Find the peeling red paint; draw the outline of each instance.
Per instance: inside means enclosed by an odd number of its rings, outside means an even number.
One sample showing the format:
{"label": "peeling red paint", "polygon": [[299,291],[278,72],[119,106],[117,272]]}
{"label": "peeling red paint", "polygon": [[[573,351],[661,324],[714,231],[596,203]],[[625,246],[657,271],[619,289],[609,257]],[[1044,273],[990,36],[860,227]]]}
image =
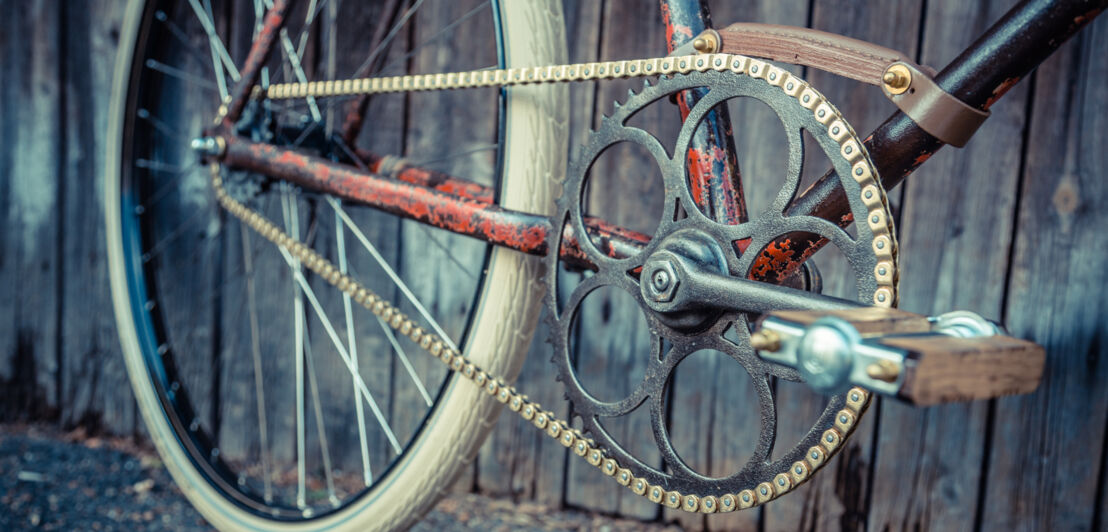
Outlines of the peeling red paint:
{"label": "peeling red paint", "polygon": [[231,98],[223,122],[227,127],[231,127],[240,117],[252,90],[257,83],[261,68],[269,56],[274,41],[285,21],[285,16],[290,4],[289,0],[274,0],[273,7],[268,10],[263,21],[263,25],[249,51],[240,73],[240,79],[233,87],[230,94]]}
{"label": "peeling red paint", "polygon": [[825,238],[810,234],[803,233],[782,236],[765,247],[754,261],[748,274],[749,279],[779,284],[784,282],[800,270],[802,264],[806,261],[828,242]]}
{"label": "peeling red paint", "polygon": [[[231,166],[257,172],[278,179],[283,179],[314,190],[319,190],[390,213],[457,233],[475,237],[493,244],[541,256],[547,252],[546,238],[553,229],[545,216],[509,210],[476,198],[457,196],[429,187],[361,172],[354,168],[292,150],[230,136],[223,162]],[[586,218],[586,230],[594,247],[607,256],[622,258],[635,254],[649,242],[650,236],[613,226],[596,218]],[[560,252],[566,262],[578,267],[593,268],[571,227],[567,229]],[[459,187],[464,180],[439,174],[438,178],[456,182]]]}
{"label": "peeling red paint", "polygon": [[933,152],[926,151],[916,156],[913,162],[911,167],[907,173],[909,173],[920,166],[930,158],[933,154]]}
{"label": "peeling red paint", "polygon": [[367,166],[370,172],[414,184],[430,188],[465,199],[470,199],[486,203],[493,203],[496,192],[491,188],[463,179],[439,172],[409,165],[406,161],[402,160],[392,164],[392,168],[384,168],[385,157],[363,150],[357,150],[356,154]]}

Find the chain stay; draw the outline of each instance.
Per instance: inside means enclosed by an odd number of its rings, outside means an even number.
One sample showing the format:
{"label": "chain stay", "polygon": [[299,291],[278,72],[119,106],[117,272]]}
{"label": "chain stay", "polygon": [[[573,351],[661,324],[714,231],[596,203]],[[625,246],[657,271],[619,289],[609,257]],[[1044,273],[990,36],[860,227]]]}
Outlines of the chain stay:
{"label": "chain stay", "polygon": [[[285,233],[265,217],[227,194],[218,162],[210,165],[212,187],[221,206],[262,236],[293,254],[301,263],[387,323],[393,329],[406,336],[426,351],[540,430],[635,493],[661,505],[690,512],[715,513],[750,508],[775,499],[803,483],[836,452],[870,402],[870,393],[856,386],[847,393],[845,407],[836,414],[834,426],[822,432],[818,445],[812,446],[801,460],[768,481],[738,492],[717,495],[683,494],[638,478],[597,446],[594,440],[516,390],[504,380],[481,369],[434,332],[424,329],[399,309],[339,269],[313,249]],[[270,85],[266,90],[256,86],[253,96],[280,99],[472,88],[679,74],[712,69],[761,78],[799,100],[804,107],[810,109],[840,145],[840,155],[853,163],[852,176],[861,186],[862,200],[869,210],[866,221],[874,232],[873,249],[878,259],[874,274],[879,287],[874,293],[873,304],[886,307],[896,305],[898,274],[895,234],[888,211],[886,194],[876,177],[876,171],[852,129],[837,111],[804,81],[767,62],[733,54],[704,54],[688,56],[379,78],[352,79]]]}

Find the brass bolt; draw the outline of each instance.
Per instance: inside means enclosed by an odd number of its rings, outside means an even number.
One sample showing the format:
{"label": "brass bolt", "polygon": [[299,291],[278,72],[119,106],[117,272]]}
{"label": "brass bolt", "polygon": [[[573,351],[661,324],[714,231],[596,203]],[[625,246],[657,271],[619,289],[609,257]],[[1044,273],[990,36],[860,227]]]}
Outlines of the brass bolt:
{"label": "brass bolt", "polygon": [[895,382],[899,376],[900,370],[896,364],[888,360],[880,360],[867,366],[866,371],[867,376],[876,380],[887,382]]}
{"label": "brass bolt", "polygon": [[781,340],[779,335],[774,331],[762,329],[751,334],[751,346],[759,350],[773,352],[778,351],[781,346]]}
{"label": "brass bolt", "polygon": [[706,54],[718,52],[719,47],[719,43],[715,34],[711,30],[707,30],[694,39],[692,45],[697,52]]}
{"label": "brass bolt", "polygon": [[884,72],[882,79],[886,89],[893,94],[900,94],[906,91],[911,83],[912,77],[911,73],[905,65],[897,63],[891,66]]}

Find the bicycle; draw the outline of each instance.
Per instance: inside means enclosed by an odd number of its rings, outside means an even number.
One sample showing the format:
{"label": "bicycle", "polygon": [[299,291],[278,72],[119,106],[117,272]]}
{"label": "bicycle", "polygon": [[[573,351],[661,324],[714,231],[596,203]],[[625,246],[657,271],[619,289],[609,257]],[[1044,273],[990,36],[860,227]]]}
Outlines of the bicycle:
{"label": "bicycle", "polygon": [[[945,140],[953,143],[1004,79],[1028,70],[1049,53],[1048,37],[1069,36],[1080,25],[1044,24],[1019,40],[1000,30],[990,38],[1022,53],[1006,62],[984,45],[936,77],[943,93],[971,109],[937,114],[962,117],[956,126],[928,123],[928,113],[899,116],[866,143],[797,72],[727,51],[733,41],[783,60],[764,40],[742,40],[760,29],[706,32],[704,12],[690,2],[664,1],[673,56],[576,65],[567,62],[559,3],[492,3],[493,9],[450,6],[462,22],[485,18],[472,33],[494,36],[492,46],[444,58],[443,33],[407,28],[403,22],[440,16],[394,0],[340,17],[338,2],[302,2],[295,14],[283,0],[214,6],[208,1],[131,3],[116,77],[105,196],[114,299],[129,374],[150,433],[175,480],[210,521],[221,528],[403,527],[439,497],[474,453],[504,405],[633,492],[661,505],[708,513],[762,505],[803,482],[829,459],[864,411],[871,392],[855,387],[833,398],[813,427],[782,455],[773,455],[775,420],[773,386],[778,380],[815,382],[826,375],[786,358],[811,316],[774,314],[758,327],[747,316],[783,308],[854,308],[819,296],[820,274],[803,261],[826,239],[844,252],[857,301],[886,307],[896,303],[896,242],[884,194]],[[697,471],[670,443],[666,398],[675,366],[708,347],[753,370],[763,435],[743,468],[723,473]],[[788,177],[766,210],[794,217],[746,213],[722,104],[744,96],[767,103],[790,129]],[[572,343],[588,346],[584,323],[610,312],[587,304],[594,288],[613,287],[648,324],[631,330],[668,332],[628,342],[631,351],[651,353],[640,386],[614,398],[600,397]],[[661,168],[665,214],[654,228],[605,224],[581,197],[603,197],[604,187],[589,189],[602,156],[622,141],[637,142]],[[552,320],[557,370],[583,425],[557,418],[512,387],[544,303]],[[619,104],[567,168],[567,81],[641,76],[652,80]],[[620,441],[597,419],[625,415],[647,404],[662,466],[642,460],[635,441]],[[883,68],[857,73],[891,92],[921,88],[931,77],[912,62],[880,52]],[[672,96],[683,114],[675,145],[628,125],[641,111]],[[357,26],[360,17],[381,19],[368,58],[339,57],[336,38],[342,25]],[[813,135],[835,170],[801,196],[801,129]],[[434,117],[434,132],[356,142],[358,132],[405,131],[389,107]],[[759,289],[736,274],[808,291],[769,291],[758,308],[735,309],[717,294]],[[292,398],[266,393],[267,373],[292,377]],[[868,374],[870,386],[901,392],[903,364],[894,375]],[[432,277],[428,256],[470,275],[462,280]],[[933,329],[930,321],[881,312],[879,322],[899,316],[919,333]],[[348,81],[308,84],[310,50],[329,57],[315,63],[318,79]],[[850,233],[833,222],[847,214],[866,221]],[[227,423],[256,422],[258,442]],[[1027,3],[1022,16],[1046,20],[1044,6]],[[433,154],[415,162],[372,152]],[[488,87],[489,92],[438,93],[446,87]],[[492,113],[499,117],[494,133],[475,124]],[[457,154],[434,155],[442,145],[470,145]],[[212,81],[199,77],[181,64],[209,68]],[[365,249],[360,258],[346,248],[349,234]],[[413,50],[388,48],[404,32]],[[482,103],[458,104],[466,94],[483,94]],[[412,381],[411,389],[395,389],[397,374]],[[364,359],[370,349],[387,350],[367,366]],[[813,36],[782,33],[787,45]],[[496,244],[484,249],[453,233]],[[420,75],[383,76],[395,67]],[[392,217],[354,208],[364,202]],[[215,14],[249,21],[234,27]],[[821,388],[841,392],[841,377]],[[346,420],[337,434],[325,421]],[[689,144],[701,156],[684,162]],[[415,221],[451,232],[433,234]],[[395,393],[375,396],[378,383]],[[1022,28],[1015,17],[1000,29]],[[447,30],[466,27],[448,17]],[[459,172],[485,181],[461,181]],[[263,283],[286,293],[257,289]]]}

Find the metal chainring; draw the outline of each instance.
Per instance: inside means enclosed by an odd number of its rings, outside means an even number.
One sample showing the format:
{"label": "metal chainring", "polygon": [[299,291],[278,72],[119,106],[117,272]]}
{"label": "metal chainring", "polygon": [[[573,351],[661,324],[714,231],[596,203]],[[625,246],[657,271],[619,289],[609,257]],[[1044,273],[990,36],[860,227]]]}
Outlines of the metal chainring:
{"label": "metal chainring", "polygon": [[[796,232],[819,234],[841,250],[856,277],[859,299],[870,304],[889,306],[896,304],[897,278],[896,241],[884,191],[860,139],[832,105],[803,81],[767,63],[751,60],[744,74],[710,70],[663,77],[634,94],[601,123],[570,167],[552,224],[556,229],[571,225],[575,234],[586,235],[582,202],[589,170],[602,152],[619,142],[637,143],[651,153],[661,170],[665,186],[664,213],[686,212],[686,217],[664,216],[651,242],[632,257],[610,257],[582,237],[581,248],[598,271],[582,279],[565,298],[559,299],[558,253],[548,254],[546,303],[558,376],[585,432],[621,466],[617,480],[653,501],[674,506],[671,494],[694,494],[746,508],[773,499],[803,482],[840,448],[868,404],[869,395],[859,388],[832,398],[810,431],[776,460],[770,459],[776,437],[777,414],[771,379],[802,380],[796,371],[762,361],[750,345],[749,325],[755,317],[736,312],[725,313],[697,332],[676,329],[661,320],[644,304],[634,272],[666,237],[691,228],[710,236],[725,252],[725,261],[731,275],[756,277],[752,270],[758,253],[777,237]],[[720,103],[738,97],[754,98],[768,105],[781,119],[790,146],[786,177],[770,208],[741,225],[723,225],[708,218],[695,206],[687,182],[685,156],[692,135],[705,113]],[[675,451],[666,428],[666,390],[676,366],[690,354],[705,349],[722,352],[739,363],[751,376],[758,395],[761,424],[756,450],[745,466],[723,478],[711,478],[690,468]],[[617,287],[635,298],[647,320],[653,341],[645,376],[623,400],[603,402],[586,391],[574,367],[570,338],[574,317],[586,295],[603,286]],[[803,157],[802,130],[807,131],[830,160],[847,196],[856,224],[857,238],[828,221],[809,216],[783,216],[783,212],[799,186]],[[683,90],[699,87],[710,89],[684,121],[675,146],[665,146],[649,132],[625,124],[629,118],[646,105]],[[628,415],[640,407],[649,409],[653,435],[664,465],[648,464],[631,453],[604,428],[604,420]],[[564,230],[552,231],[548,249],[559,250]],[[742,254],[731,243],[748,241]],[[736,343],[723,336],[730,328],[738,339]],[[581,324],[579,334],[588,334],[588,324]]]}

